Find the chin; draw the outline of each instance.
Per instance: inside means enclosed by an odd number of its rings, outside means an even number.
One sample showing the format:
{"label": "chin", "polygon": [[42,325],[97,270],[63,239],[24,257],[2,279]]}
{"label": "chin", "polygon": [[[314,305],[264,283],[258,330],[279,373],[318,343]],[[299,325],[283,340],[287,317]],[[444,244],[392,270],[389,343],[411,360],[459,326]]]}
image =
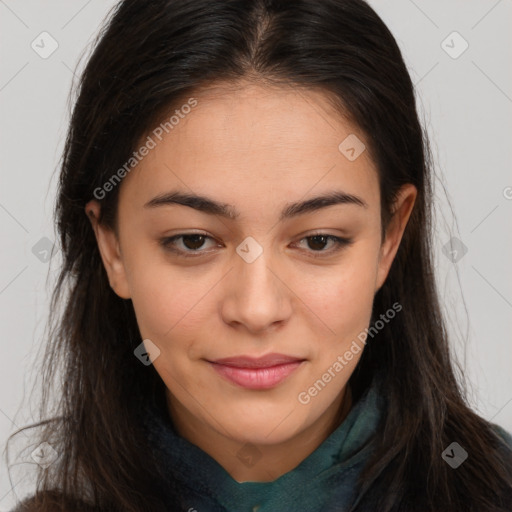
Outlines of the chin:
{"label": "chin", "polygon": [[256,445],[272,445],[285,442],[292,438],[304,428],[304,420],[300,420],[292,415],[286,417],[286,414],[277,416],[257,415],[251,416],[246,414],[243,420],[225,427],[224,433],[234,440],[243,444],[248,443]]}

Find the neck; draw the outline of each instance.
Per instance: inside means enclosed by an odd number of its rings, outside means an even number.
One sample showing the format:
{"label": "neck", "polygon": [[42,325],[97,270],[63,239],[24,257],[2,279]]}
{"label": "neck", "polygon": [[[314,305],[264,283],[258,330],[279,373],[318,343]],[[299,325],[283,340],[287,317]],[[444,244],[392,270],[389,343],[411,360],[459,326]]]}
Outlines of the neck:
{"label": "neck", "polygon": [[[266,482],[273,481],[296,467],[339,427],[351,409],[352,403],[352,395],[348,383],[335,401],[315,422],[289,439],[274,444],[253,443],[228,437],[198,419],[182,406],[171,394],[167,392],[167,400],[169,412],[173,423],[179,435],[200,448],[214,459],[238,482],[252,481],[257,482]],[[248,456],[258,456],[257,464],[249,465],[244,457],[239,457],[242,446],[244,446]],[[293,413],[286,420],[293,421]]]}

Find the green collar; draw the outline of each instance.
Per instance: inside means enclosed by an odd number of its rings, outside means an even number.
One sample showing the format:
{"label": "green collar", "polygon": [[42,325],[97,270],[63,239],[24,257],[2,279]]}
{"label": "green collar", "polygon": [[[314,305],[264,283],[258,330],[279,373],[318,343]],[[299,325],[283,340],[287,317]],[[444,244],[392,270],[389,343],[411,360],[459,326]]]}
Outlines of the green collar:
{"label": "green collar", "polygon": [[337,510],[345,510],[355,497],[358,476],[372,450],[371,441],[377,430],[384,403],[378,392],[375,380],[373,385],[360,397],[338,428],[295,468],[271,482],[236,482],[226,470],[204,451],[177,434],[166,411],[152,409],[146,417],[150,431],[148,436],[157,456],[161,459],[166,474],[172,474],[184,485],[184,502],[193,510],[203,511],[270,512],[289,510],[314,511],[326,510],[324,506],[335,493],[339,497]]}

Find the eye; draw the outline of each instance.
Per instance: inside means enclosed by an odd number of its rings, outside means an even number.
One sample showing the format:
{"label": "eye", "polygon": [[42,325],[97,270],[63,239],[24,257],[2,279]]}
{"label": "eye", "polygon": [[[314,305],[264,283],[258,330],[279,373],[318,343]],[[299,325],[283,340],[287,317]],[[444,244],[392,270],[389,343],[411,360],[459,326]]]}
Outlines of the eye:
{"label": "eye", "polygon": [[[195,257],[201,255],[208,251],[199,249],[204,248],[205,241],[209,239],[213,241],[214,239],[203,233],[183,233],[170,237],[164,238],[159,242],[164,248],[185,257]],[[180,243],[176,242],[181,239]]]}
{"label": "eye", "polygon": [[[197,257],[203,255],[209,251],[205,249],[205,242],[209,240],[215,241],[213,238],[203,233],[184,233],[161,239],[160,243],[165,249],[184,257]],[[319,257],[331,255],[338,252],[345,247],[353,243],[353,239],[348,239],[322,233],[319,233],[302,238],[299,242],[307,241],[308,249],[304,249],[314,257]],[[332,249],[324,250],[330,241]],[[219,244],[214,244],[209,248],[219,247]]]}
{"label": "eye", "polygon": [[[320,257],[334,254],[353,243],[353,240],[322,233],[318,233],[304,238],[299,242],[307,241],[307,245],[311,250],[307,250],[307,252],[311,252],[313,257]],[[332,242],[330,250],[323,250],[328,243],[328,242]],[[320,254],[313,254],[318,253]]]}

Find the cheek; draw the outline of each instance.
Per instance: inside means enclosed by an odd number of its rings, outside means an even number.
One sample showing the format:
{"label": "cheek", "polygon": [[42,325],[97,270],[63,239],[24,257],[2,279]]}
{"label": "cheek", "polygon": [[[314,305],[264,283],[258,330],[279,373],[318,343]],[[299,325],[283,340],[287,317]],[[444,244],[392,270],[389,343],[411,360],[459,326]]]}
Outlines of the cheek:
{"label": "cheek", "polygon": [[302,281],[297,293],[304,303],[308,307],[333,331],[339,334],[366,326],[365,323],[369,320],[375,291],[375,284],[377,273],[376,257],[370,248],[361,246],[343,259],[339,265],[333,266],[331,272],[327,272],[323,269],[313,275],[309,273],[308,278]]}
{"label": "cheek", "polygon": [[190,269],[186,272],[181,271],[167,262],[159,255],[155,256],[155,251],[140,251],[132,252],[126,266],[128,270],[128,278],[134,309],[142,336],[159,339],[169,336],[181,328],[184,322],[190,320],[192,311],[206,292],[202,290],[207,285]]}
{"label": "cheek", "polygon": [[191,284],[176,276],[171,279],[145,279],[136,284],[132,295],[132,299],[140,330],[142,335],[153,336],[160,339],[175,337],[178,332],[193,329],[193,325],[201,325],[201,319],[197,317],[201,312],[201,308],[206,302],[201,303],[201,298],[206,294],[202,287],[199,283]]}

